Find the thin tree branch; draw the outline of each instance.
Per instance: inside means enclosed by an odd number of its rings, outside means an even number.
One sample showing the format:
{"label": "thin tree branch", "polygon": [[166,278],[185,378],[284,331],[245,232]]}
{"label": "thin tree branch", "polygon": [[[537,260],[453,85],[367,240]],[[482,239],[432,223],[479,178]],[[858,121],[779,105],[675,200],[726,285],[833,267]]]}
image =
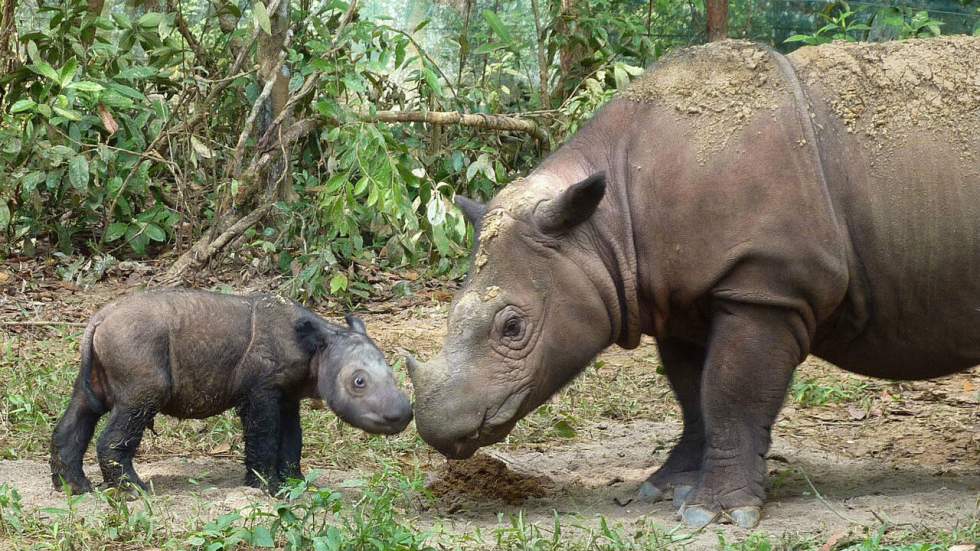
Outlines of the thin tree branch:
{"label": "thin tree branch", "polygon": [[191,32],[186,20],[183,16],[181,8],[174,0],[167,0],[166,5],[169,12],[175,13],[177,28],[183,38],[193,52],[198,62],[206,67],[210,67],[210,59],[195,36]]}
{"label": "thin tree branch", "polygon": [[[520,132],[529,134],[539,141],[547,142],[549,138],[547,134],[533,121],[502,115],[480,114],[473,114],[457,112],[419,111],[378,111],[373,113],[368,112],[358,113],[357,118],[363,122],[414,123],[424,123],[436,125],[453,125],[466,126],[494,130]],[[327,122],[339,124],[336,120]]]}

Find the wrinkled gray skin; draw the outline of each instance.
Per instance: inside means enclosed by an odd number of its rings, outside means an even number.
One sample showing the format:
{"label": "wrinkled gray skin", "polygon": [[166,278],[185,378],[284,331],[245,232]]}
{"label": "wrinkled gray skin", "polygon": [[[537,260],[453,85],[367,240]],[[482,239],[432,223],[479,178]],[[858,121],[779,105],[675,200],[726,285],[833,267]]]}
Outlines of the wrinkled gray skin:
{"label": "wrinkled gray skin", "polygon": [[68,409],[54,431],[51,447],[52,484],[59,490],[65,482],[75,493],[90,491],[91,485],[82,471],[82,459],[100,416],[109,412],[109,420],[97,443],[97,456],[106,485],[115,486],[130,483],[145,489],[131,462],[145,430],[158,412],[178,418],[206,418],[235,407],[243,422],[245,446],[246,485],[265,486],[274,493],[287,478],[301,478],[300,459],[302,440],[299,412],[300,399],[310,397],[322,398],[342,420],[371,433],[392,434],[402,431],[412,419],[411,403],[398,387],[383,355],[366,333],[363,321],[348,315],[348,327],[334,326],[296,303],[270,295],[233,296],[199,291],[180,290],[142,293],[126,297],[103,308],[91,319],[81,344],[81,368]]}
{"label": "wrinkled gray skin", "polygon": [[[770,431],[796,366],[811,352],[855,373],[897,379],[924,379],[953,373],[980,364],[980,137],[965,152],[951,131],[914,133],[890,145],[886,163],[860,134],[848,132],[819,87],[810,87],[814,127],[798,93],[783,96],[775,112],[758,115],[702,165],[695,147],[683,138],[694,133],[671,106],[614,99],[588,125],[523,180],[509,185],[488,205],[458,201],[480,236],[468,279],[453,301],[443,350],[426,364],[409,363],[416,394],[416,425],[423,439],[449,458],[462,458],[504,438],[516,423],[579,374],[598,353],[612,344],[634,349],[643,333],[656,337],[668,379],[683,409],[684,430],[667,460],[640,488],[643,499],[658,500],[672,490],[685,522],[696,527],[723,518],[748,528],[758,523],[763,502]],[[964,128],[977,129],[976,119],[960,121]]]}

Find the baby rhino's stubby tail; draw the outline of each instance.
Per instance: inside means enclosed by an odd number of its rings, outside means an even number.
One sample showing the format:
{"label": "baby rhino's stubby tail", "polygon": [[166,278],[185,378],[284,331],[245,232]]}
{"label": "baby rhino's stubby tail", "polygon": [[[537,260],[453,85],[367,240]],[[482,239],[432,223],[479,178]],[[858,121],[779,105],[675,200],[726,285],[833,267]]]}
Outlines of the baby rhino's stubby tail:
{"label": "baby rhino's stubby tail", "polygon": [[62,489],[65,484],[75,493],[83,493],[91,490],[91,484],[85,476],[82,467],[82,460],[86,449],[92,438],[97,422],[109,409],[105,401],[104,391],[97,391],[93,384],[93,365],[95,361],[93,350],[93,341],[96,330],[104,318],[101,312],[91,320],[84,333],[80,344],[81,366],[67,410],[57,425],[52,436],[50,463],[52,474],[52,483],[56,489]]}

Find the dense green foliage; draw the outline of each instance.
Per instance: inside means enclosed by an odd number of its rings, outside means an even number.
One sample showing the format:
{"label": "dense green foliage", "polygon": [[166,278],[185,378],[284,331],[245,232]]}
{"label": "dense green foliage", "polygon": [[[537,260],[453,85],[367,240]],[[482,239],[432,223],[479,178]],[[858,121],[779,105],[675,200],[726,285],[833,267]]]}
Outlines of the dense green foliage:
{"label": "dense green foliage", "polygon": [[[294,1],[289,4],[290,37],[285,62],[292,120],[314,121],[316,128],[288,149],[286,166],[272,162],[253,174],[247,169],[265,154],[278,153],[276,138],[288,131],[288,122],[264,137],[270,116],[252,112],[263,85],[256,77],[256,66],[275,65],[275,56],[252,46],[269,40],[270,10],[264,3],[193,0],[182,4],[101,2],[85,0],[31,0],[17,5],[15,58],[0,78],[0,255],[57,255],[73,277],[95,281],[116,259],[153,257],[185,251],[198,237],[222,230],[220,221],[274,201],[273,213],[233,242],[234,254],[260,272],[285,274],[286,288],[296,296],[367,296],[375,290],[364,281],[369,270],[422,265],[433,275],[456,275],[465,256],[466,226],[449,201],[456,192],[487,198],[580,127],[596,108],[666,50],[704,40],[704,5],[700,0],[476,1],[447,2],[396,0],[365,2],[353,11],[345,0]],[[788,14],[797,33],[790,40],[816,44],[834,38],[865,39],[924,36],[973,29],[976,9],[968,3],[945,8],[942,21],[915,7],[849,6],[845,3],[787,4],[764,1],[731,4],[730,35],[765,40],[785,49]],[[526,134],[475,127],[376,122],[371,116],[376,111],[450,111],[511,115],[535,122],[551,137],[548,144]]]}

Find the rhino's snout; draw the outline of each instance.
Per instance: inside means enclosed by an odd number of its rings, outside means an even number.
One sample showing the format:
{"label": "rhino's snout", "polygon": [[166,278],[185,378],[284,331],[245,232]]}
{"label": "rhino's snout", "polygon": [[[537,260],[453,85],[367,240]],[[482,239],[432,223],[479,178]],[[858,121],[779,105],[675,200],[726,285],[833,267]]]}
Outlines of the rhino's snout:
{"label": "rhino's snout", "polygon": [[443,375],[449,370],[444,356],[440,356],[425,364],[420,364],[408,355],[409,372],[416,390],[416,426],[423,440],[449,459],[465,459],[471,457],[480,447],[498,442],[504,439],[516,423],[522,406],[530,391],[525,389],[516,392],[503,388],[501,395],[489,392],[486,385],[482,385],[483,393],[472,391],[473,384],[452,385],[450,380]]}
{"label": "rhino's snout", "polygon": [[408,398],[403,394],[399,392],[396,397],[384,401],[384,406],[380,408],[373,408],[360,414],[352,423],[365,431],[376,434],[392,435],[402,432],[412,420],[414,415],[412,405]]}

